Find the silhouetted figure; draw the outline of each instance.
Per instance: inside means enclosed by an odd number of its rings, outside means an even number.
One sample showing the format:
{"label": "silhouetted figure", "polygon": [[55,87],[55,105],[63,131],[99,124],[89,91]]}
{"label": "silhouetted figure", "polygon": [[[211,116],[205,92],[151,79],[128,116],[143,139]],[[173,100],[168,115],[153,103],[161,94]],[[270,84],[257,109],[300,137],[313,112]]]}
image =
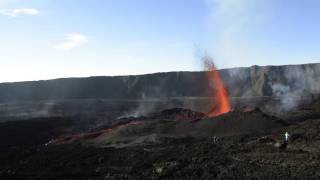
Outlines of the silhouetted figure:
{"label": "silhouetted figure", "polygon": [[288,143],[289,139],[290,136],[288,132],[285,132],[285,142]]}
{"label": "silhouetted figure", "polygon": [[289,134],[288,132],[285,132],[284,136],[285,136],[283,143],[280,145],[279,149],[280,153],[281,151],[285,151],[287,147],[289,140],[290,135]]}

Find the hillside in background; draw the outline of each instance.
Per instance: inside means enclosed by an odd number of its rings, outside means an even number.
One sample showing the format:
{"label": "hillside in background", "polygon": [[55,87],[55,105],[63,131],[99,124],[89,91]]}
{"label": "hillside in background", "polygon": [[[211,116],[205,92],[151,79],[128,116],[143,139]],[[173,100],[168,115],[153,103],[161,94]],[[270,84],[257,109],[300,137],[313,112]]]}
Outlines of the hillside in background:
{"label": "hillside in background", "polygon": [[[39,100],[91,99],[133,99],[150,98],[173,97],[204,97],[208,96],[209,86],[205,72],[170,72],[166,73],[161,73],[142,75],[104,77],[70,78],[41,81],[20,82],[12,83],[0,83],[0,102],[34,101]],[[254,66],[246,68],[239,68],[225,69],[221,70],[222,77],[227,85],[231,96],[236,97],[269,96],[274,96],[291,93],[299,94],[304,93],[318,93],[320,89],[320,64],[304,64],[302,65],[268,66]]]}

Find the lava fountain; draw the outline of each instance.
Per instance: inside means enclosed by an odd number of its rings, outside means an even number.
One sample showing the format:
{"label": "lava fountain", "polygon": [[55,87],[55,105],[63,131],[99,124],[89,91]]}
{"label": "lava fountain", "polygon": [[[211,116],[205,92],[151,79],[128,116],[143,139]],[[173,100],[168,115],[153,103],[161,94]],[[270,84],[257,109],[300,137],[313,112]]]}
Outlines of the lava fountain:
{"label": "lava fountain", "polygon": [[227,87],[225,85],[221,77],[220,73],[217,69],[213,61],[210,57],[206,57],[202,60],[204,60],[204,64],[207,71],[207,73],[209,84],[212,88],[209,93],[211,100],[211,104],[210,111],[206,114],[210,117],[214,117],[228,112],[231,111],[231,106],[230,99]]}

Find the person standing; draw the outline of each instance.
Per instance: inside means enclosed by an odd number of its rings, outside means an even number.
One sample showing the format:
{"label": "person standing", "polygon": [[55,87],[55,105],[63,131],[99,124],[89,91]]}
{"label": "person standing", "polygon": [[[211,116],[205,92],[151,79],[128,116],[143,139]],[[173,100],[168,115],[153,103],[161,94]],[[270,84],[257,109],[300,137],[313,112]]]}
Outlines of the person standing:
{"label": "person standing", "polygon": [[288,132],[285,132],[285,143],[287,144],[289,140],[289,138],[290,136]]}
{"label": "person standing", "polygon": [[279,147],[279,152],[285,151],[287,147],[289,140],[290,134],[287,132],[285,132],[284,137],[284,141],[283,142]]}

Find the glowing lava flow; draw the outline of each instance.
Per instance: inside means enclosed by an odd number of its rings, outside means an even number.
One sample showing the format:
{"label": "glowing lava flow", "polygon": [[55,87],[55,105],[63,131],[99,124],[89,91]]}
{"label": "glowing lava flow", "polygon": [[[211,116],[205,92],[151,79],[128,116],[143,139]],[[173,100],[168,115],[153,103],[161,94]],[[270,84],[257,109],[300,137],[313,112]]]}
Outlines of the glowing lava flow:
{"label": "glowing lava flow", "polygon": [[111,128],[102,129],[97,131],[84,133],[75,134],[73,135],[61,136],[56,139],[54,139],[45,144],[46,145],[52,144],[59,145],[64,144],[68,144],[78,141],[76,142],[80,142],[86,140],[95,138],[105,133],[109,133],[113,131],[121,128],[126,126],[133,125],[139,125],[144,123],[141,121],[132,121],[125,124],[115,126]]}
{"label": "glowing lava flow", "polygon": [[211,110],[206,114],[210,117],[214,117],[228,112],[231,111],[231,107],[229,95],[228,90],[223,81],[220,74],[215,65],[210,57],[205,57],[204,60],[205,65],[207,72],[208,70],[208,75],[209,85],[213,87],[213,91],[214,92],[210,91],[211,99]]}

